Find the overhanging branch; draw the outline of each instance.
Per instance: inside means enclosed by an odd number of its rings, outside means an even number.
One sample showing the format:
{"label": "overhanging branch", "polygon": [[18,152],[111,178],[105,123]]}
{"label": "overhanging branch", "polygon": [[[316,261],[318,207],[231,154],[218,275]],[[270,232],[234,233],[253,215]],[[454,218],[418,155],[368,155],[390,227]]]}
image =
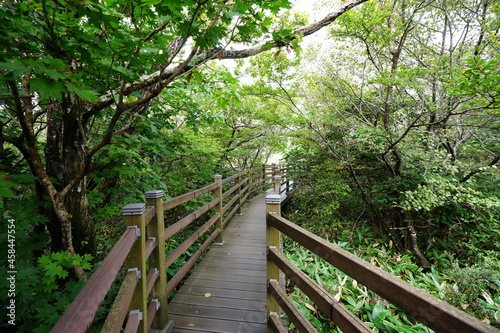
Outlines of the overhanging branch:
{"label": "overhanging branch", "polygon": [[[244,49],[238,50],[228,50],[221,48],[215,48],[199,53],[190,61],[188,65],[184,62],[176,66],[155,72],[142,78],[138,81],[123,86],[123,94],[126,95],[146,88],[163,81],[173,82],[177,78],[183,75],[189,71],[209,61],[217,58],[221,60],[226,59],[241,59],[251,57],[273,48],[281,46],[296,39],[298,35],[305,37],[311,35],[332,23],[344,13],[358,5],[368,0],[354,0],[345,4],[335,11],[327,15],[321,20],[294,31],[294,35],[288,36],[282,40],[270,41]],[[101,97],[99,102],[92,108],[91,113],[95,112],[95,110],[104,108],[114,103],[113,95],[119,94],[118,88]]]}

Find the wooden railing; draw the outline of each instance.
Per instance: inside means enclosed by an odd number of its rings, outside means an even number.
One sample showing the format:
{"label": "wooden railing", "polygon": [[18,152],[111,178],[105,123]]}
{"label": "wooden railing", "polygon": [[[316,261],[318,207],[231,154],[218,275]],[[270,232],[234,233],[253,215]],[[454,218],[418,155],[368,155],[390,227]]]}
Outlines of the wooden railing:
{"label": "wooden railing", "polygon": [[[225,180],[217,174],[214,178],[214,183],[194,191],[163,202],[164,193],[160,191],[146,192],[146,203],[129,204],[122,208],[126,230],[98,268],[50,332],[71,333],[86,332],[91,326],[98,309],[123,266],[126,270],[125,277],[103,326],[102,332],[168,332],[174,324],[168,319],[168,297],[184,278],[211,244],[223,244],[223,229],[233,216],[241,212],[242,204],[251,196],[266,190],[273,185],[272,176],[279,172],[280,167],[274,165],[240,171]],[[213,200],[165,228],[164,212],[201,196],[213,194]],[[207,221],[166,256],[166,240],[204,216]],[[167,268],[208,231],[212,233],[167,283]]]}
{"label": "wooden railing", "polygon": [[286,258],[283,253],[281,237],[285,235],[300,244],[357,281],[392,303],[405,312],[437,332],[456,333],[481,332],[500,333],[497,329],[429,294],[325,240],[309,232],[280,216],[280,194],[272,194],[266,196],[268,261],[267,266],[268,288],[267,307],[269,312],[268,319],[269,330],[273,332],[287,332],[280,322],[280,315],[282,311],[286,313],[291,322],[296,326],[299,332],[318,332],[315,328],[295,306],[285,293],[282,286],[283,274],[297,287],[305,293],[327,317],[344,332],[373,332],[362,321],[345,308],[341,301],[335,298]]}

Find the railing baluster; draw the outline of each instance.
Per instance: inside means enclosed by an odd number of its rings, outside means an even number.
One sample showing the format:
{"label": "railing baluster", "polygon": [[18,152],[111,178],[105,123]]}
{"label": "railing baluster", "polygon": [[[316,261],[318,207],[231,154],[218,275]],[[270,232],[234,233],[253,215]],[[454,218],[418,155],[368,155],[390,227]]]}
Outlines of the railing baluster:
{"label": "railing baluster", "polygon": [[267,168],[266,164],[263,164],[262,169],[262,178],[263,184],[265,184],[266,178],[266,174]]}
{"label": "railing baluster", "polygon": [[146,257],[146,244],[145,221],[145,203],[139,204],[129,204],[122,208],[124,222],[127,227],[137,227],[139,235],[138,239],[132,248],[129,255],[125,261],[125,267],[130,269],[137,268],[140,275],[139,280],[137,285],[130,305],[128,310],[138,310],[142,315],[142,319],[139,325],[138,332],[143,333],[148,332],[147,323],[147,310]]}
{"label": "railing baluster", "polygon": [[241,209],[242,207],[242,193],[241,174],[242,174],[240,169],[236,169],[237,176],[236,181],[236,185],[238,186],[236,196],[237,194],[237,198],[238,198],[236,203],[238,207],[237,211],[236,212],[237,215],[241,215],[242,213]]}
{"label": "railing baluster", "polygon": [[[267,249],[271,248],[275,248],[280,252],[282,249],[281,233],[275,228],[269,224],[266,224],[266,243]],[[270,194],[266,196],[266,216],[271,214],[281,216],[281,210],[280,195],[274,194]],[[280,269],[271,261],[267,259],[267,280],[269,284],[272,281],[280,282]],[[268,290],[267,295],[267,306],[268,314],[276,313],[279,316],[281,310],[279,305],[271,293]],[[268,326],[268,332],[272,332],[271,328]]]}
{"label": "railing baluster", "polygon": [[155,209],[155,216],[148,226],[147,231],[148,237],[155,237],[157,241],[157,245],[153,251],[149,259],[149,265],[150,269],[157,269],[159,275],[150,295],[152,299],[157,299],[159,303],[159,307],[156,313],[152,323],[150,332],[162,332],[169,331],[173,324],[172,322],[168,320],[167,289],[166,258],[165,248],[166,246],[164,232],[164,216],[163,201],[164,191],[150,191],[145,193],[146,201],[146,206],[153,206]]}
{"label": "railing baluster", "polygon": [[289,169],[286,169],[286,177],[285,175],[286,183],[286,195],[287,193],[287,196],[290,191],[290,182],[289,173]]}
{"label": "railing baluster", "polygon": [[274,178],[274,194],[280,195],[281,197],[281,185],[282,177],[279,175],[275,175]]}
{"label": "railing baluster", "polygon": [[218,186],[214,191],[214,196],[219,199],[219,201],[215,207],[215,210],[216,214],[219,214],[219,217],[215,224],[215,227],[220,229],[220,233],[217,236],[215,241],[215,245],[220,246],[222,246],[224,242],[223,237],[223,201],[222,180],[222,176],[220,175],[216,175],[214,176],[214,180],[218,185]]}

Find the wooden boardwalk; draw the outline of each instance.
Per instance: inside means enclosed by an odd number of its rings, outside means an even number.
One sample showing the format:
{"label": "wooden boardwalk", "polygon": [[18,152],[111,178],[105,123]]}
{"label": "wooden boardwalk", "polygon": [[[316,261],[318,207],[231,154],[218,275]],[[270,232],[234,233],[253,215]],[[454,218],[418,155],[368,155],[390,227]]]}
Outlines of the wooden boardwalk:
{"label": "wooden boardwalk", "polygon": [[169,304],[169,319],[174,321],[174,333],[188,332],[208,332],[253,333],[266,332],[267,328],[266,319],[266,258],[265,193],[255,197],[248,203],[243,206],[242,215],[233,218],[224,231],[224,247],[213,247],[197,267],[178,293]]}

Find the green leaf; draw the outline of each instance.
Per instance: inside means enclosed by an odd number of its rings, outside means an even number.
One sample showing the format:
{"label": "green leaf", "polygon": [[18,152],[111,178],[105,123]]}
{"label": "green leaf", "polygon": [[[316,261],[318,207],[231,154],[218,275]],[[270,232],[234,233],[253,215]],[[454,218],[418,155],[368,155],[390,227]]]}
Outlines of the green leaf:
{"label": "green leaf", "polygon": [[62,262],[67,257],[67,253],[63,252],[55,252],[51,254],[51,257],[53,261]]}
{"label": "green leaf", "polygon": [[245,26],[241,25],[243,26],[237,26],[237,28],[240,33],[240,34],[245,35],[250,34],[252,31],[250,27]]}
{"label": "green leaf", "polygon": [[195,82],[200,83],[203,81],[203,78],[200,72],[196,71],[193,71],[192,74],[193,79],[194,77]]}
{"label": "green leaf", "polygon": [[76,86],[72,84],[67,83],[66,86],[68,90],[73,92],[78,95],[82,99],[94,102],[98,100],[100,98],[97,94],[90,90],[81,89]]}
{"label": "green leaf", "polygon": [[13,59],[8,62],[2,63],[0,63],[0,69],[3,69],[8,71],[12,73],[14,77],[18,77],[22,75],[27,72],[30,68],[31,67],[24,65],[20,59]]}
{"label": "green leaf", "polygon": [[16,197],[12,191],[10,189],[6,188],[2,188],[0,183],[0,198],[14,198]]}
{"label": "green leaf", "polygon": [[42,255],[38,260],[38,264],[41,265],[45,265],[51,262],[52,261],[49,256],[45,255]]}
{"label": "green leaf", "polygon": [[[12,187],[16,184],[4,179],[8,176],[4,173],[0,173],[0,198],[14,198],[16,197],[12,190],[10,190],[10,187]],[[1,208],[3,204],[3,200],[0,200],[0,206]]]}
{"label": "green leaf", "polygon": [[46,272],[47,275],[53,278],[58,277],[63,277],[64,273],[64,270],[62,266],[55,262],[49,262],[44,268]]}
{"label": "green leaf", "polygon": [[385,310],[381,305],[377,303],[374,307],[372,311],[372,320],[375,322],[381,321],[384,317],[385,319]]}
{"label": "green leaf", "polygon": [[37,76],[31,79],[31,85],[34,92],[37,92],[40,96],[42,100],[44,99],[53,98],[58,100],[62,100],[62,93],[66,91],[66,87],[62,82],[50,79],[43,76]]}

